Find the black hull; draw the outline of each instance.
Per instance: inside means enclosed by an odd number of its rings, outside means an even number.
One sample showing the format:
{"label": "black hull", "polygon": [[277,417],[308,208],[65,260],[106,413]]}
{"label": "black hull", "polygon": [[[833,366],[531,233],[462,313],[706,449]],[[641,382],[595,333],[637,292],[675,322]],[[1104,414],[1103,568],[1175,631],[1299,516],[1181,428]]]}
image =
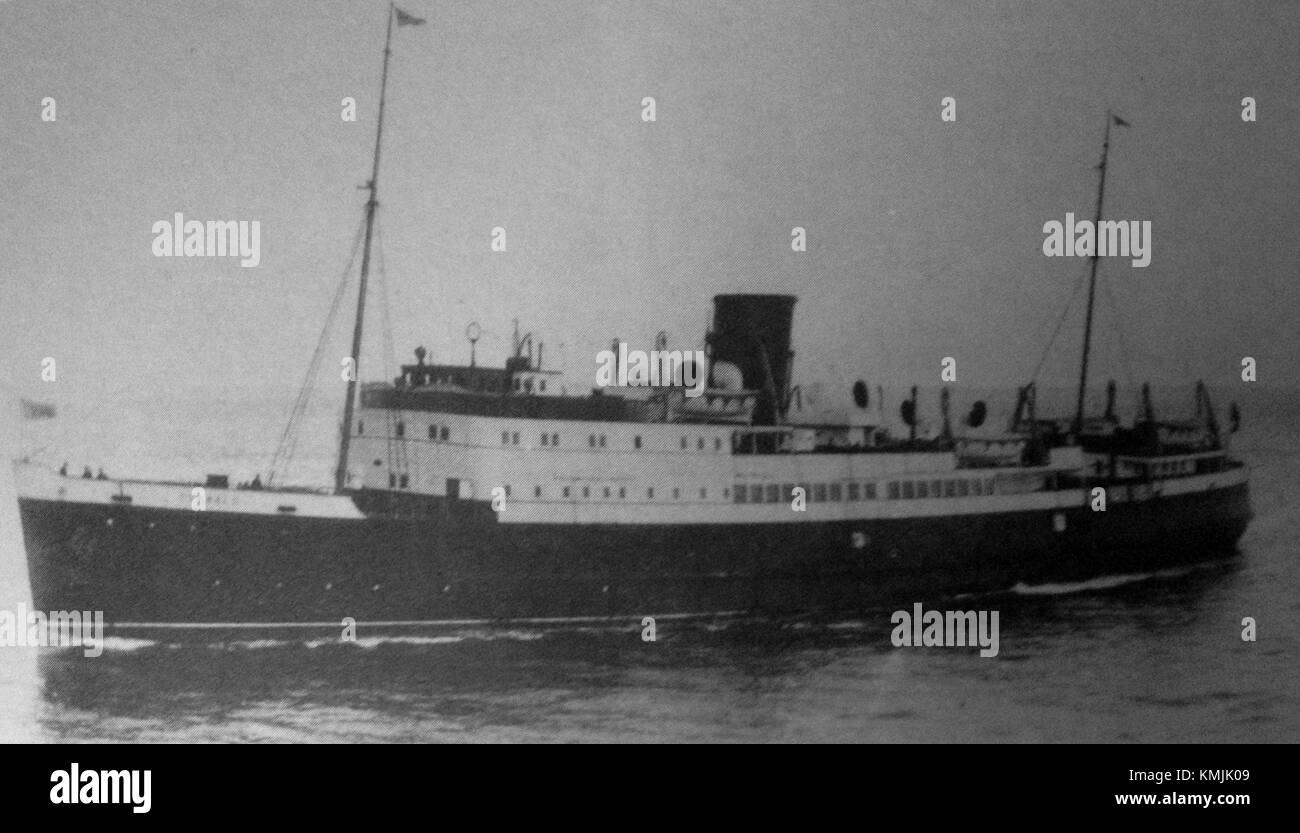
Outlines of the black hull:
{"label": "black hull", "polygon": [[359,493],[355,500],[370,516],[363,521],[212,513],[20,499],[34,604],[37,610],[102,610],[110,629],[148,623],[301,626],[334,624],[349,616],[358,623],[420,623],[762,613],[846,612],[886,604],[908,604],[941,594],[1006,589],[1020,582],[1073,581],[1106,574],[1141,572],[1231,555],[1251,516],[1246,484],[1201,493],[1112,505],[1105,513],[1079,509],[899,520],[694,526],[502,525],[484,504],[464,501],[393,505],[383,495]]}

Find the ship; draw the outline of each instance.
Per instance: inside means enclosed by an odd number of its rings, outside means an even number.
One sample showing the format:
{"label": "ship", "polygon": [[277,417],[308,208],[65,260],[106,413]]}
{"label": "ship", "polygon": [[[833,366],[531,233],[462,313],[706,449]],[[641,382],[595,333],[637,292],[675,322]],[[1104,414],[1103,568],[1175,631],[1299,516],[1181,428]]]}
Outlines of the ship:
{"label": "ship", "polygon": [[[310,488],[279,486],[273,465],[265,483],[232,484],[220,473],[199,482],[77,477],[25,458],[14,465],[34,608],[102,611],[108,631],[333,628],[347,622],[375,629],[510,622],[552,623],[671,617],[834,615],[946,594],[992,592],[1028,584],[1143,572],[1231,557],[1250,520],[1249,471],[1227,448],[1240,414],[1221,429],[1206,386],[1195,384],[1196,419],[1160,421],[1145,387],[1142,407],[1128,420],[1116,414],[1114,383],[1109,384],[1105,414],[1084,413],[1098,258],[1092,257],[1076,412],[1061,418],[1039,415],[1035,382],[1022,386],[1011,420],[989,432],[982,400],[955,421],[944,393],[940,428],[923,430],[916,388],[899,406],[904,432],[885,419],[882,399],[859,380],[845,419],[809,421],[797,407],[792,345],[797,297],[787,294],[717,294],[706,334],[707,381],[697,397],[670,378],[648,387],[593,387],[571,393],[560,372],[545,365],[541,340],[516,331],[504,366],[434,363],[422,348],[391,380],[346,384],[333,485]],[[352,354],[359,368],[394,17],[389,8],[372,172],[368,182]],[[1096,205],[1100,219],[1113,114],[1108,113]]]}

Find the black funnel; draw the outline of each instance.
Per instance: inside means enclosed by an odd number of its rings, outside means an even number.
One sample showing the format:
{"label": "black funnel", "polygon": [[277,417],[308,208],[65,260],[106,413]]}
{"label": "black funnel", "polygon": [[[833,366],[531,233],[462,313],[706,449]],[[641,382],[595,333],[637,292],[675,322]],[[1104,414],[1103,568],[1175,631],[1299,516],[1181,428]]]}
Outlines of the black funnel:
{"label": "black funnel", "polygon": [[713,325],[707,339],[712,364],[723,361],[731,363],[741,370],[745,389],[764,391],[754,412],[754,424],[773,425],[782,414],[789,395],[789,378],[793,356],[790,346],[795,295],[715,295]]}

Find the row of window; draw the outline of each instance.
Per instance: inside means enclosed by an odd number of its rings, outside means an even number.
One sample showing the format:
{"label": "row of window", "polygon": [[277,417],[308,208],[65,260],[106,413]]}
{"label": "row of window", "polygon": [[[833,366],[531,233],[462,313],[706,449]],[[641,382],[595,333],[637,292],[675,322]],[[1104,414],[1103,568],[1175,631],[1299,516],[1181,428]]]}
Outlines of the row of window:
{"label": "row of window", "polygon": [[[430,425],[428,429],[428,439],[434,441],[448,441],[450,437],[450,430],[448,426]],[[540,438],[541,446],[556,447],[560,445],[559,433],[541,433]],[[520,445],[520,432],[501,431],[502,445]],[[605,448],[607,444],[607,435],[590,434],[588,438],[589,448]],[[405,438],[405,422],[400,421],[396,423],[395,434],[397,438]],[[706,448],[705,438],[698,437],[695,444],[698,451]],[[716,452],[722,449],[722,438],[714,437],[713,447]],[[640,450],[643,446],[642,437],[638,434],[634,439],[634,447]],[[680,448],[685,451],[689,446],[688,438],[684,436],[680,438]],[[364,421],[358,421],[357,435],[364,435]]]}
{"label": "row of window", "polygon": [[517,392],[533,393],[535,389],[540,392],[546,392],[546,378],[538,378],[534,385],[534,378],[515,376],[511,378],[490,372],[473,372],[467,377],[464,373],[446,374],[435,374],[421,371],[417,367],[414,372],[404,373],[405,384],[409,386],[428,385],[453,385],[475,391],[504,392],[512,389]]}
{"label": "row of window", "polygon": [[[737,484],[732,492],[734,503],[776,503],[793,500],[795,487],[802,488],[806,499],[811,502],[830,502],[870,500],[877,500],[877,486],[875,482],[846,483],[795,484]],[[994,494],[995,480],[990,478],[969,478],[890,481],[885,486],[885,499],[907,499],[937,497],[960,497],[990,495]]]}
{"label": "row of window", "polygon": [[[560,445],[559,433],[547,433],[543,432],[540,436],[540,446],[556,447]],[[607,436],[602,434],[589,434],[588,439],[588,447],[593,448],[607,448]],[[516,446],[520,444],[520,432],[501,431],[501,441],[503,445],[512,445]],[[634,448],[639,449],[643,448],[643,438],[638,434],[634,439]],[[720,451],[722,447],[722,439],[715,436],[713,445],[714,451]],[[706,446],[705,438],[698,437],[696,443],[697,450],[704,450]],[[688,438],[684,436],[680,440],[680,448],[684,450],[689,448]],[[402,436],[400,430],[398,436]]]}
{"label": "row of window", "polygon": [[[572,486],[563,486],[561,490],[561,497],[565,499],[573,499],[579,496],[585,499],[590,499],[593,495],[593,487],[589,486],[576,487]],[[628,495],[627,487],[623,486],[615,487],[606,486],[598,488],[598,496],[607,499],[627,499]],[[681,500],[681,487],[673,487],[671,491],[672,500]],[[650,486],[645,492],[647,500],[654,500],[656,496],[656,489]],[[698,491],[699,499],[708,500],[708,489],[702,486]],[[535,486],[533,492],[533,498],[543,498],[543,487]],[[504,491],[507,498],[511,495],[511,485],[504,485]],[[724,498],[729,496],[730,490],[724,488]],[[405,481],[405,474],[401,478]]]}
{"label": "row of window", "polygon": [[[545,446],[558,447],[560,443],[559,433],[542,433],[540,436],[540,445]],[[516,446],[520,444],[520,436],[519,432],[515,432],[501,431],[501,441],[503,445],[512,445]]]}
{"label": "row of window", "polygon": [[[532,394],[534,387],[532,378],[525,378],[515,377],[513,380],[513,387],[516,392],[521,391]],[[537,379],[537,387],[540,393],[546,391],[546,379]]]}
{"label": "row of window", "polygon": [[[736,504],[753,503],[779,503],[793,499],[795,487],[802,488],[808,502],[831,502],[873,500],[877,499],[877,484],[873,482],[808,484],[736,484],[734,489],[724,489],[723,498],[731,497]],[[935,497],[960,497],[990,495],[994,494],[995,478],[959,478],[894,481],[885,484],[885,499],[911,499]],[[618,499],[627,499],[627,488],[622,486],[616,488],[606,486],[601,489],[603,498],[612,499],[616,492]],[[408,474],[389,474],[389,488],[408,488]],[[562,498],[573,499],[576,487],[563,486]],[[588,499],[592,498],[592,487],[581,486],[581,498]],[[671,491],[672,500],[681,499],[681,489],[675,486]],[[698,492],[700,500],[708,500],[708,489],[702,486]],[[655,500],[655,489],[649,486],[646,490],[646,499]],[[534,486],[534,498],[541,498],[543,494],[542,486]],[[511,487],[504,486],[506,496],[511,495]],[[382,461],[376,460],[374,465],[380,465]]]}
{"label": "row of window", "polygon": [[[450,437],[450,430],[448,426],[432,425],[428,425],[428,439],[432,441],[448,441]],[[399,438],[405,437],[405,423],[401,421],[397,421],[395,428],[395,436]],[[358,421],[357,435],[364,435],[364,421]]]}

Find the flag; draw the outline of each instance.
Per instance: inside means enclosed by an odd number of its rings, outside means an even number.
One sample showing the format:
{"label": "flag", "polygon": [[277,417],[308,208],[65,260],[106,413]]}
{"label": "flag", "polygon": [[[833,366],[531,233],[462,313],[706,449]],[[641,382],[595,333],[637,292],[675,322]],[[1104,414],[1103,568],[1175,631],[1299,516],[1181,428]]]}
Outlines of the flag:
{"label": "flag", "polygon": [[1118,116],[1112,114],[1113,121],[1116,126],[1125,126],[1123,127],[1131,126],[1130,123],[1124,120]]}
{"label": "flag", "polygon": [[21,415],[24,420],[47,419],[56,417],[56,410],[54,404],[33,401],[22,397],[20,401]]}
{"label": "flag", "polygon": [[426,21],[404,12],[399,8],[394,7],[398,26],[409,25],[424,25]]}

